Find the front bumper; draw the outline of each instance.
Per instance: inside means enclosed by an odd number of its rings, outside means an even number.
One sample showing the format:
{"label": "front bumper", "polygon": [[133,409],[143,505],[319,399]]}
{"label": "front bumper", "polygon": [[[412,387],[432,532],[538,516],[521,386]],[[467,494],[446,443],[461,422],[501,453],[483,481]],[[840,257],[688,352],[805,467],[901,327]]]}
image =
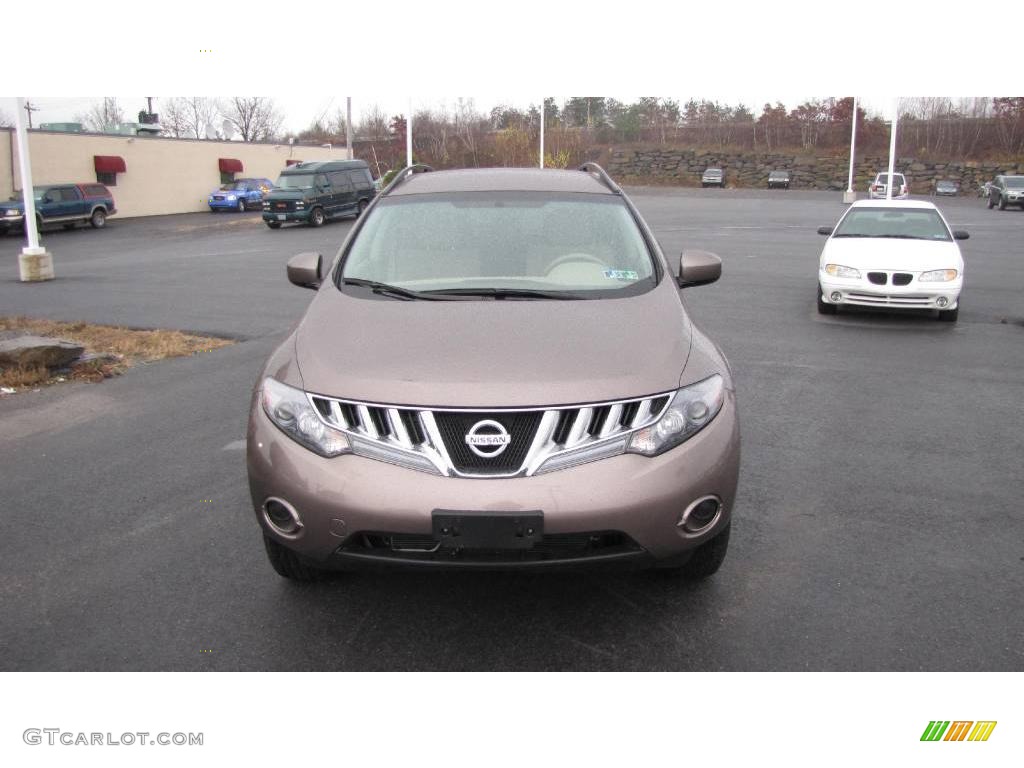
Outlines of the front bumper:
{"label": "front bumper", "polygon": [[[587,533],[621,534],[630,545],[573,561],[579,565],[621,561],[650,561],[683,556],[719,532],[730,521],[739,472],[739,431],[734,393],[729,392],[720,413],[709,425],[685,443],[655,458],[626,454],[539,476],[496,479],[440,477],[350,454],[326,460],[292,441],[268,419],[258,401],[251,413],[247,438],[247,465],[254,513],[266,534],[310,561],[326,567],[346,567],[352,562],[351,542],[373,532],[432,537],[432,514],[435,509],[485,513],[542,511],[544,537],[563,537]],[[683,511],[696,500],[710,494],[722,499],[721,517],[708,529],[694,535],[677,526]],[[301,517],[302,527],[296,536],[283,536],[265,521],[261,506],[270,496],[287,501]],[[418,554],[404,562],[400,553],[386,552],[387,558],[366,558],[376,563],[423,564]],[[498,567],[537,567],[537,562],[497,559]],[[442,565],[459,566],[456,558]]]}
{"label": "front bumper", "polygon": [[6,231],[10,229],[21,228],[23,224],[24,218],[24,214],[14,215],[6,215],[0,216],[0,231]]}
{"label": "front bumper", "polygon": [[[239,200],[237,198],[234,200],[228,200],[226,199],[220,200],[208,199],[208,205],[211,210],[219,209],[236,210],[238,209]],[[251,204],[243,199],[242,201],[245,207],[247,207]]]}
{"label": "front bumper", "polygon": [[[963,283],[962,274],[955,280],[943,283],[923,283],[918,281],[916,275],[910,283],[904,286],[872,284],[865,276],[858,279],[836,279],[819,270],[819,282],[824,302],[830,304],[901,308],[914,308],[951,310],[956,308]],[[834,293],[840,293],[839,301],[833,298]]]}
{"label": "front bumper", "polygon": [[281,212],[269,211],[264,210],[262,214],[262,219],[267,222],[296,222],[307,222],[309,218],[311,209],[306,209],[302,210],[286,211]]}

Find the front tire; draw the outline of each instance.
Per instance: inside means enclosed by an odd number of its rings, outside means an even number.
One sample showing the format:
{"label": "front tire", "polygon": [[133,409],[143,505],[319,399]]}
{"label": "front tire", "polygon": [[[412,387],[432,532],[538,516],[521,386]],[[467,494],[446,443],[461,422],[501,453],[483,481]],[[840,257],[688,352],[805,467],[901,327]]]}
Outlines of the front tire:
{"label": "front tire", "polygon": [[268,560],[273,568],[280,576],[293,581],[309,582],[321,580],[326,576],[325,572],[310,565],[301,559],[293,552],[265,535],[263,539]]}
{"label": "front tire", "polygon": [[92,214],[90,218],[90,225],[94,228],[98,229],[104,227],[106,223],[106,212],[102,209],[97,209]]}
{"label": "front tire", "polygon": [[658,570],[680,576],[689,581],[698,581],[703,580],[713,575],[719,570],[725,559],[727,552],[730,535],[731,523],[729,523],[713,538],[698,547],[684,564],[676,566],[669,564],[657,566]]}
{"label": "front tire", "polygon": [[281,223],[277,221],[265,221],[266,225],[271,229],[275,230],[281,228]]}
{"label": "front tire", "polygon": [[322,208],[317,207],[312,210],[310,214],[309,221],[310,226],[315,227],[319,227],[323,225],[325,220],[325,216]]}
{"label": "front tire", "polygon": [[819,314],[826,315],[835,315],[837,312],[837,305],[829,303],[824,301],[822,292],[820,286],[817,292],[817,310]]}
{"label": "front tire", "polygon": [[1007,205],[1005,198],[1004,198],[1000,195],[998,206],[998,207],[1000,211],[1004,211],[1006,209]]}
{"label": "front tire", "polygon": [[356,217],[357,219],[361,217],[365,211],[368,206],[368,202],[365,200],[360,200],[358,203]]}
{"label": "front tire", "polygon": [[239,213],[243,213],[246,211],[246,207],[244,199],[239,199],[238,201],[237,210]]}
{"label": "front tire", "polygon": [[958,321],[959,307],[959,303],[956,308],[951,310],[939,310],[938,315],[938,321],[954,323]]}

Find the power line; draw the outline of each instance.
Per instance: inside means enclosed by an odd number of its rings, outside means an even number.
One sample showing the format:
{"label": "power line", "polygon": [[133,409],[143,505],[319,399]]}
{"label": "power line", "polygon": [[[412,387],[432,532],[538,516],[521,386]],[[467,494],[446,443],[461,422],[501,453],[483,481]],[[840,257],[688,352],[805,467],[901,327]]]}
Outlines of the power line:
{"label": "power line", "polygon": [[30,101],[26,101],[24,107],[25,111],[27,112],[28,118],[28,124],[29,129],[33,129],[32,120],[32,113],[39,110],[39,108],[34,106]]}

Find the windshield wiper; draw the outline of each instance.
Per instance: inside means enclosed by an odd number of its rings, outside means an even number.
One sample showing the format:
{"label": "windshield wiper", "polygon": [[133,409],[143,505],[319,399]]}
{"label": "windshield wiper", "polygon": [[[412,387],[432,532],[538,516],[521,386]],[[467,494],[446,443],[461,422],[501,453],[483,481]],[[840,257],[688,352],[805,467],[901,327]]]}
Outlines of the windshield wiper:
{"label": "windshield wiper", "polygon": [[906,234],[878,234],[871,237],[883,238],[906,239],[926,239],[914,235]]}
{"label": "windshield wiper", "polygon": [[374,294],[383,295],[404,300],[444,300],[439,297],[432,296],[427,294],[371,280],[356,278],[343,278],[342,283],[348,285],[353,285],[367,287],[371,288]]}
{"label": "windshield wiper", "polygon": [[423,292],[432,295],[478,297],[492,297],[496,299],[517,298],[531,298],[569,300],[581,298],[571,292],[512,288],[455,288],[434,290]]}

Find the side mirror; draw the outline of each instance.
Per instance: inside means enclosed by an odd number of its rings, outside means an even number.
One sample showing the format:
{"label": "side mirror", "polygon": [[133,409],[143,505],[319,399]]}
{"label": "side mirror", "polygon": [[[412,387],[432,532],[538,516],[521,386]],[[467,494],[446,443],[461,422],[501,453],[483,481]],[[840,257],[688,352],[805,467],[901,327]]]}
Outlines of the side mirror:
{"label": "side mirror", "polygon": [[953,230],[953,235],[956,240],[964,240],[969,239],[969,232],[962,230]]}
{"label": "side mirror", "polygon": [[54,201],[53,197],[49,194],[45,194],[42,199],[42,202],[46,203],[50,203],[54,202]]}
{"label": "side mirror", "polygon": [[297,286],[314,289],[318,289],[321,283],[322,255],[316,252],[304,252],[291,257],[287,263],[287,273],[289,281]]}
{"label": "side mirror", "polygon": [[833,232],[834,228],[832,227],[819,227],[817,230],[817,234],[825,236],[831,236]]}
{"label": "side mirror", "polygon": [[677,279],[677,283],[680,288],[691,287],[713,283],[720,278],[722,270],[722,263],[720,257],[710,252],[691,250],[682,252],[680,259],[679,273]]}

